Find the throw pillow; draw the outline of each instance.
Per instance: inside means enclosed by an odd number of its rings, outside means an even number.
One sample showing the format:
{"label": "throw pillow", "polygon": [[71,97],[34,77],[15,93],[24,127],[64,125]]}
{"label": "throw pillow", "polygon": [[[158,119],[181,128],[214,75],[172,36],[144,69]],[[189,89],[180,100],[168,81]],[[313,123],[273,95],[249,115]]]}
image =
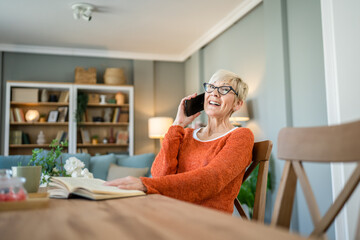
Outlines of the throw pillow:
{"label": "throw pillow", "polygon": [[109,168],[111,163],[115,164],[116,162],[116,157],[112,154],[108,154],[110,155],[106,155],[94,156],[90,158],[90,167],[89,171],[94,174],[94,178],[99,178],[105,180],[106,180],[108,173]]}
{"label": "throw pillow", "polygon": [[0,169],[11,169],[12,166],[17,166],[19,165],[24,166],[28,165],[28,163],[31,158],[31,156],[29,155],[11,155],[9,156],[0,156]]}
{"label": "throw pillow", "polygon": [[152,165],[153,162],[155,158],[155,154],[153,153],[148,153],[146,154],[136,155],[132,156],[126,155],[116,155],[117,163],[117,165],[125,167],[143,168],[147,167],[149,169],[146,175],[146,176],[150,176],[151,175],[150,172]]}
{"label": "throw pillow", "polygon": [[121,178],[129,176],[138,177],[142,177],[146,175],[149,169],[148,167],[144,168],[133,168],[117,166],[116,164],[110,164],[110,166],[108,172],[107,181],[110,181],[119,178]]}

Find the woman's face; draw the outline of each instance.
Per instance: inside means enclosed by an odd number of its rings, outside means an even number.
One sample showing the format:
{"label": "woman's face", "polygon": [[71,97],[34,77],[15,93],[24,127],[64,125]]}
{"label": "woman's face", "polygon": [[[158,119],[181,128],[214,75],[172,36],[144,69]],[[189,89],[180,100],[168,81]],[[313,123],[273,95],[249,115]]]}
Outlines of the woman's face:
{"label": "woman's face", "polygon": [[[238,101],[235,101],[236,96],[234,92],[232,91],[229,92],[225,95],[221,95],[218,91],[218,89],[215,89],[212,93],[205,92],[205,96],[204,107],[206,113],[209,117],[222,118],[226,117],[230,117],[230,113],[234,110],[234,108],[238,103]],[[235,87],[233,86],[227,82],[216,82],[211,84],[215,86],[215,87],[226,86],[230,86]]]}

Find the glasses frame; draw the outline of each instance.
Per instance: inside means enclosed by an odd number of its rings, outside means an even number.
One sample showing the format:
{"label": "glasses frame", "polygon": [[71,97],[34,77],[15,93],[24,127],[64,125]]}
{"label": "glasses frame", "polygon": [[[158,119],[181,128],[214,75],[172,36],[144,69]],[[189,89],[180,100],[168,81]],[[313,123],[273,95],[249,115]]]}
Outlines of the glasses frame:
{"label": "glasses frame", "polygon": [[[232,91],[233,91],[236,96],[238,96],[238,93],[234,90],[232,86],[223,86],[217,87],[212,84],[208,83],[203,83],[203,85],[205,92],[210,93],[211,93],[216,90],[217,90],[219,94],[224,96],[225,95]],[[228,93],[222,94],[219,90],[220,88],[224,88],[222,87],[229,87],[230,89],[230,91],[226,92]],[[210,92],[205,90],[207,89],[207,85],[208,86],[210,85],[214,87],[214,90],[210,91]]]}

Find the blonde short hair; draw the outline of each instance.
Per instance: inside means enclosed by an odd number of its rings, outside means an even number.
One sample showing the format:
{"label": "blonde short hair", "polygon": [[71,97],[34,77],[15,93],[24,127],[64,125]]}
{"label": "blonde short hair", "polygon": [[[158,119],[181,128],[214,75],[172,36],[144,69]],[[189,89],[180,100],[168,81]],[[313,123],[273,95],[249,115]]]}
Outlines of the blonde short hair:
{"label": "blonde short hair", "polygon": [[237,99],[241,101],[245,101],[248,91],[248,85],[236,74],[232,72],[225,70],[222,69],[215,72],[209,81],[210,85],[216,82],[223,82],[231,84],[236,92],[238,93]]}

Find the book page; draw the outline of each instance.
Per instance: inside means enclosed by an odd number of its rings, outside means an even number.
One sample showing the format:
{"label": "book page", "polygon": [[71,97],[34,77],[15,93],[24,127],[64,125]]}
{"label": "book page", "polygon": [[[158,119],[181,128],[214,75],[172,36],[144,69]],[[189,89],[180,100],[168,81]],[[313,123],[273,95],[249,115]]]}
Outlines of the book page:
{"label": "book page", "polygon": [[106,181],[99,179],[95,179],[83,178],[61,177],[54,177],[53,176],[52,181],[57,182],[61,182],[66,185],[70,192],[74,192],[77,188],[82,188],[94,193],[105,194],[123,194],[125,195],[129,193],[137,193],[141,194],[142,193],[145,195],[143,192],[136,190],[128,190],[120,189],[116,187],[112,186],[105,186],[102,184]]}

